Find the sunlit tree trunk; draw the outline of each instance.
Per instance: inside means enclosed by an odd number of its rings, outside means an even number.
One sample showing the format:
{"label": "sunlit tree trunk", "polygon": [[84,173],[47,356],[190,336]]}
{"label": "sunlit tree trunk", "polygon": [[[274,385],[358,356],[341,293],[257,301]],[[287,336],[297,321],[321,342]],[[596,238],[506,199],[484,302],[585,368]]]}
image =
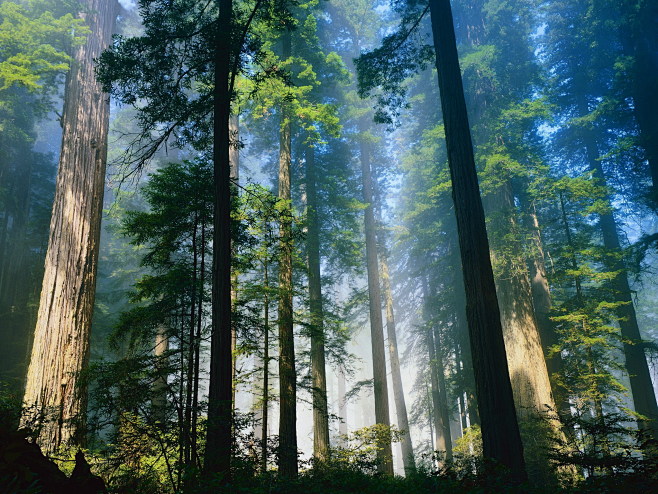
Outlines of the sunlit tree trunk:
{"label": "sunlit tree trunk", "polygon": [[322,287],[321,283],[319,226],[314,147],[309,147],[306,152],[306,178],[307,208],[307,221],[308,227],[307,238],[309,294],[311,337],[311,365],[313,412],[314,456],[319,460],[326,460],[329,453],[329,431],[326,380],[325,351],[324,318],[322,300]]}
{"label": "sunlit tree trunk", "polygon": [[505,182],[486,198],[492,218],[490,224],[491,237],[495,238],[492,260],[498,271],[496,283],[509,370],[518,415],[522,422],[522,437],[526,451],[526,463],[533,479],[543,478],[549,482],[553,470],[547,457],[550,435],[561,434],[558,421],[549,419],[546,411],[556,409],[553,397],[538,326],[536,319],[526,261],[523,254],[511,185]]}
{"label": "sunlit tree trunk", "polygon": [[[550,349],[558,344],[558,336],[555,328],[555,324],[551,319],[552,299],[546,269],[544,247],[538,218],[534,203],[531,203],[524,192],[519,195],[526,228],[530,233],[530,255],[527,261],[529,272],[532,299],[536,323],[539,331],[549,378],[561,372],[563,367],[560,352],[550,355]],[[570,407],[567,395],[551,380],[551,388],[555,402],[558,415],[565,418],[570,416]]]}
{"label": "sunlit tree trunk", "polygon": [[429,4],[444,123],[449,164],[466,294],[466,306],[482,433],[484,455],[496,460],[510,469],[514,477],[521,480],[526,478],[523,452],[507,365],[507,359],[491,263],[483,209],[480,196],[457,52],[451,8],[449,0],[430,0]]}
{"label": "sunlit tree trunk", "polygon": [[[296,423],[296,380],[293,317],[292,259],[293,255],[291,189],[291,121],[292,115],[289,107],[285,102],[281,109],[281,114],[278,190],[278,198],[285,203],[280,223],[280,247],[281,251],[279,267],[279,298],[278,313],[279,347],[280,356],[279,361],[280,405],[279,426],[279,474],[287,478],[296,478],[298,473]],[[292,47],[291,32],[287,29],[283,36],[282,60],[287,60],[291,55]]]}
{"label": "sunlit tree trunk", "polygon": [[[382,305],[377,251],[376,230],[373,207],[373,186],[368,143],[363,140],[360,143],[360,156],[364,202],[366,206],[364,214],[366,245],[366,263],[367,269],[372,352],[375,407],[375,419],[377,424],[390,426],[390,422],[386,365],[382,315]],[[386,441],[378,445],[378,468],[380,472],[393,475],[392,450],[390,441]]]}
{"label": "sunlit tree trunk", "polygon": [[167,377],[166,370],[168,366],[167,357],[169,340],[166,328],[164,324],[160,324],[156,329],[154,350],[155,366],[157,376],[153,384],[153,392],[152,405],[154,416],[159,422],[164,423],[166,419],[167,395]]}
{"label": "sunlit tree trunk", "polygon": [[63,444],[84,443],[87,391],[79,373],[87,367],[89,356],[89,337],[94,303],[106,161],[109,114],[108,96],[102,92],[94,73],[94,61],[109,44],[114,29],[118,5],[115,1],[85,0],[85,13],[80,14],[91,29],[85,44],[75,49],[72,66],[66,80],[62,145],[39,310],[24,397],[27,408],[23,418],[23,424],[30,424],[35,410],[46,415],[37,440],[44,450],[53,451]]}

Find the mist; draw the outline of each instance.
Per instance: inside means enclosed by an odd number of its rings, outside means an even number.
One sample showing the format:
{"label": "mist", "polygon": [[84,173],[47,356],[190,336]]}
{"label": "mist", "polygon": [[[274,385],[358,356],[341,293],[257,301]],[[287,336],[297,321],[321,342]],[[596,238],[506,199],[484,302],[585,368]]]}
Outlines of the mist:
{"label": "mist", "polygon": [[109,492],[298,492],[378,492],[386,488],[415,492],[517,489],[521,492],[654,489],[658,431],[656,347],[658,152],[658,9],[648,2],[482,0],[273,2],[262,0],[1,1],[0,6],[0,429],[5,445],[35,443],[41,448],[0,466],[14,492],[28,492],[20,468],[55,460],[53,477],[29,469],[42,492],[80,492],[86,475]]}

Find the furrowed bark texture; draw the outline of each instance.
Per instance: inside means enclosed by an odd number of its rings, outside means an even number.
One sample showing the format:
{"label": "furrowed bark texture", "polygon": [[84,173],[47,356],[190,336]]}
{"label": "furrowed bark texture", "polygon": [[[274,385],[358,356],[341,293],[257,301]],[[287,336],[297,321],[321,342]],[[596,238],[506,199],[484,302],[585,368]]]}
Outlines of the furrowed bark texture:
{"label": "furrowed bark texture", "polygon": [[490,206],[491,216],[490,228],[493,248],[491,255],[492,261],[497,268],[496,286],[510,377],[525,450],[527,469],[534,483],[552,482],[553,470],[548,456],[550,436],[560,436],[561,432],[558,420],[553,420],[545,412],[556,410],[536,317],[526,260],[519,242],[514,240],[519,234],[515,216],[516,212],[511,186],[508,181],[497,189],[484,200]]}
{"label": "furrowed bark texture", "polygon": [[[280,355],[279,365],[280,403],[279,426],[279,474],[286,478],[296,478],[298,473],[296,423],[296,379],[293,318],[292,259],[293,255],[291,194],[291,111],[285,102],[282,106],[282,118],[280,130],[280,141],[278,198],[286,203],[280,224],[280,244],[281,252],[279,268],[279,297],[278,314],[279,348]],[[292,49],[291,32],[287,30],[283,37],[282,59],[289,59]]]}
{"label": "furrowed bark texture", "polygon": [[[501,313],[510,375],[519,415],[523,416],[533,412],[546,410],[546,405],[554,407],[548,375],[535,314],[535,308],[547,316],[546,311],[550,309],[550,304],[543,298],[538,300],[542,305],[533,306],[532,294],[529,276],[525,268],[525,261],[521,254],[521,246],[513,246],[507,239],[505,247],[511,258],[502,258],[495,253],[496,249],[492,255],[495,263],[500,263],[501,273],[497,280],[497,291]],[[493,221],[490,226],[503,238],[509,238],[508,234],[516,229],[514,222],[514,206],[510,186],[506,184],[499,188],[491,199]],[[541,290],[541,295],[546,295],[545,290]],[[528,362],[532,362],[533,366],[528,366]],[[541,278],[535,281],[541,283]]]}
{"label": "furrowed bark texture", "polygon": [[314,442],[314,456],[320,460],[327,460],[329,452],[329,431],[325,356],[324,318],[322,300],[321,269],[319,227],[317,192],[314,147],[309,147],[306,152],[306,166],[307,220],[308,227],[307,238],[308,264],[309,296],[311,331],[311,362]]}
{"label": "furrowed bark texture", "polygon": [[[367,143],[362,141],[360,145],[360,157],[362,173],[363,194],[366,207],[364,211],[368,286],[373,368],[373,375],[376,423],[390,427],[387,379],[382,314],[382,305],[377,255],[377,246],[373,205],[373,189],[369,149]],[[380,472],[393,475],[392,450],[390,441],[385,441],[378,445],[378,468]]]}
{"label": "furrowed bark texture", "polygon": [[106,162],[109,115],[108,97],[96,81],[93,62],[110,43],[116,20],[117,5],[115,1],[87,0],[83,3],[86,13],[79,14],[90,27],[90,33],[84,45],[75,49],[71,70],[67,77],[63,115],[63,134],[48,248],[33,347],[27,377],[24,402],[29,407],[22,418],[25,425],[34,418],[33,412],[44,413],[45,417],[37,441],[43,450],[50,452],[65,444],[80,444],[84,442],[87,391],[79,376],[87,366],[89,358],[89,339],[94,302]]}
{"label": "furrowed bark texture", "polygon": [[[563,365],[562,359],[559,353],[549,356],[550,349],[558,343],[558,336],[556,332],[555,325],[550,316],[552,305],[552,298],[545,265],[545,254],[538,216],[534,204],[529,201],[525,194],[521,192],[520,197],[526,228],[530,232],[531,254],[527,262],[529,270],[529,276],[535,317],[540,336],[549,378],[562,371]],[[551,379],[551,388],[556,407],[556,411],[560,417],[569,417],[571,412],[568,398],[561,388],[555,385]]]}
{"label": "furrowed bark texture", "polygon": [[438,75],[447,148],[463,269],[464,283],[466,294],[466,307],[481,424],[484,455],[495,460],[508,467],[515,478],[521,480],[526,478],[523,452],[513,399],[499,310],[489,252],[489,247],[483,210],[481,202],[457,52],[451,8],[449,0],[430,0],[429,4]]}
{"label": "furrowed bark texture", "polygon": [[206,474],[220,474],[226,481],[230,476],[232,437],[232,369],[231,280],[231,231],[230,142],[229,127],[230,105],[229,83],[230,69],[230,27],[232,23],[232,0],[218,0],[219,14],[215,45],[215,69],[213,143],[214,192],[212,298],[212,321],[211,350],[207,432],[204,469]]}

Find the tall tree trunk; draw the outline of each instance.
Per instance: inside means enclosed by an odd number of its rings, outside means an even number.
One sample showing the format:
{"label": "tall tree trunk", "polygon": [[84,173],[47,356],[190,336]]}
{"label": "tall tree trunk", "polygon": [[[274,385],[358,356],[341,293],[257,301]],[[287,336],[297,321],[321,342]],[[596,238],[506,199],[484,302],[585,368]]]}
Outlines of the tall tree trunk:
{"label": "tall tree trunk", "polygon": [[3,348],[3,357],[0,363],[0,379],[9,385],[11,392],[21,392],[24,388],[27,366],[29,361],[25,354],[30,352],[29,344],[32,330],[35,326],[35,311],[31,307],[30,300],[33,291],[41,280],[33,280],[29,274],[31,270],[30,258],[35,257],[28,239],[29,224],[31,215],[32,179],[34,174],[36,154],[31,151],[32,141],[19,141],[18,146],[8,153],[7,159],[15,163],[5,182],[0,177],[0,196],[4,195],[7,201],[0,197],[0,206],[4,206],[0,223],[0,321],[0,348]]}
{"label": "tall tree trunk", "polygon": [[[624,343],[623,347],[635,410],[639,414],[647,419],[638,418],[638,428],[650,438],[658,441],[658,407],[635,310],[627,274],[623,259],[621,245],[611,201],[608,197],[607,201],[611,212],[599,215],[599,225],[602,234],[604,247],[614,256],[607,261],[607,270],[620,273],[610,283],[615,292],[616,301],[623,303],[617,310],[619,318],[619,324]],[[599,156],[594,137],[589,129],[585,129],[583,137],[589,168],[600,185],[607,187],[606,179]],[[581,112],[586,109],[581,107]]]}
{"label": "tall tree trunk", "polygon": [[416,471],[415,462],[403,386],[397,340],[396,327],[394,312],[394,303],[388,268],[388,260],[383,247],[379,254],[382,281],[384,292],[385,303],[386,325],[388,341],[389,356],[391,365],[391,374],[398,426],[402,433],[402,441],[401,441],[404,470],[406,475],[410,475]]}
{"label": "tall tree trunk", "polygon": [[338,427],[339,435],[344,436],[348,435],[347,416],[346,385],[345,373],[342,366],[338,371],[338,413],[340,420]]}
{"label": "tall tree trunk", "polygon": [[558,416],[562,418],[568,418],[571,412],[568,397],[554,382],[551,377],[561,372],[563,367],[562,359],[559,352],[549,357],[551,348],[558,344],[558,337],[554,323],[551,319],[552,299],[546,270],[544,249],[539,222],[535,206],[528,198],[526,193],[521,193],[519,196],[527,230],[530,232],[530,248],[531,254],[527,262],[528,266],[532,300],[537,328],[539,332],[554,399]]}
{"label": "tall tree trunk", "polygon": [[438,448],[435,439],[435,421],[434,412],[435,400],[430,388],[431,384],[431,367],[430,369],[430,383],[425,381],[427,404],[428,419],[428,423],[430,431],[430,449],[432,452],[437,451]]}
{"label": "tall tree trunk", "polygon": [[192,236],[192,247],[193,255],[190,310],[188,337],[187,360],[186,392],[185,403],[185,464],[189,466],[192,460],[192,416],[193,412],[192,408],[194,381],[195,340],[197,316],[197,280],[198,260],[197,233],[199,225],[199,220],[197,215],[195,215]]}
{"label": "tall tree trunk", "polygon": [[[279,428],[279,474],[287,478],[296,478],[298,474],[296,423],[296,380],[293,319],[292,259],[293,255],[291,187],[291,120],[292,116],[288,103],[283,103],[281,110],[280,145],[278,187],[278,197],[283,203],[283,211],[280,222],[280,245],[281,251],[279,269],[279,300],[278,313],[279,347],[280,356],[279,363],[280,403]],[[287,60],[291,55],[292,47],[291,32],[287,29],[283,36],[282,59]]]}
{"label": "tall tree trunk", "polygon": [[[231,187],[232,195],[237,197],[238,193],[239,177],[239,115],[233,114],[229,118],[229,122],[230,146],[229,150],[230,170]],[[236,323],[233,319],[231,330],[231,349],[232,359],[231,363],[232,369],[232,399],[233,407],[235,407],[235,399],[237,376],[237,338]],[[231,303],[232,311],[236,311],[236,306],[238,294],[238,273],[236,269],[232,269],[231,280]]]}
{"label": "tall tree trunk", "polygon": [[461,274],[462,266],[458,246],[459,241],[456,229],[456,224],[452,227],[453,217],[450,221],[450,226],[449,255],[452,260],[451,264],[453,289],[454,317],[454,324],[457,342],[456,346],[457,358],[461,365],[460,371],[463,377],[461,381],[464,385],[464,392],[466,396],[466,412],[468,413],[470,426],[480,425],[480,421],[476,395],[472,355],[470,349],[470,341],[468,324],[467,320],[464,293],[464,280]]}
{"label": "tall tree trunk", "polygon": [[466,294],[466,308],[481,423],[484,455],[495,460],[508,467],[516,479],[522,480],[526,478],[522,446],[507,365],[507,359],[491,263],[483,209],[480,197],[467,113],[457,52],[452,14],[449,0],[430,0],[429,4],[439,83],[452,187],[452,194],[455,207]]}
{"label": "tall tree trunk", "polygon": [[381,192],[376,177],[373,181],[374,208],[376,219],[378,252],[382,287],[384,292],[386,327],[387,332],[389,356],[391,367],[391,375],[398,427],[402,432],[401,448],[405,475],[410,475],[416,471],[415,461],[402,380],[398,347],[393,294],[390,279],[388,263],[388,251],[384,234],[381,207],[382,201]]}
{"label": "tall tree trunk", "polygon": [[167,356],[169,340],[167,330],[164,324],[159,324],[156,330],[154,350],[155,366],[157,376],[153,385],[153,397],[151,403],[154,415],[157,421],[164,423],[166,419],[167,395],[167,379],[166,368],[168,367]]}
{"label": "tall tree trunk", "polygon": [[328,458],[330,446],[326,381],[324,321],[322,298],[322,287],[321,282],[319,225],[314,146],[306,149],[306,168],[307,220],[308,228],[307,239],[309,293],[311,336],[311,362],[313,409],[314,455],[317,459],[322,461]]}
{"label": "tall tree trunk", "polygon": [[452,459],[452,444],[450,426],[450,419],[447,402],[445,379],[445,370],[441,356],[441,347],[440,343],[437,339],[438,333],[433,326],[430,314],[429,307],[430,303],[428,282],[425,278],[423,281],[423,304],[424,322],[426,326],[425,341],[428,351],[430,366],[430,376],[435,438],[435,444],[436,450],[445,453],[445,459],[448,460]]}
{"label": "tall tree trunk", "polygon": [[192,422],[192,459],[200,469],[201,466],[198,450],[198,427],[197,427],[199,411],[198,403],[199,395],[200,363],[200,350],[202,334],[203,308],[205,300],[205,278],[206,234],[206,218],[202,216],[201,231],[201,253],[199,291],[199,313],[194,341],[194,363],[193,394],[192,411],[193,409]]}
{"label": "tall tree trunk", "polygon": [[231,97],[229,87],[231,48],[230,37],[232,21],[232,0],[216,0],[219,7],[219,14],[214,52],[214,73],[215,85],[213,93],[214,100],[213,147],[214,185],[214,216],[212,294],[212,324],[210,374],[206,445],[204,470],[207,474],[220,473],[227,480],[230,476],[233,413],[232,415],[232,359],[231,346],[232,336],[231,313],[231,221],[230,146],[229,121]]}
{"label": "tall tree trunk", "polygon": [[510,182],[505,182],[487,198],[492,212],[490,226],[495,247],[492,252],[492,261],[499,267],[500,273],[496,280],[496,285],[510,376],[515,402],[522,427],[522,437],[526,451],[526,464],[533,480],[537,482],[551,482],[553,475],[553,469],[547,455],[551,435],[560,435],[559,422],[546,415],[548,409],[555,410],[544,352],[534,312],[530,283],[520,242],[513,239],[519,234],[515,216],[516,212]]}
{"label": "tall tree trunk", "polygon": [[452,441],[450,425],[451,417],[445,377],[445,368],[442,355],[443,353],[443,346],[441,340],[441,336],[438,327],[433,327],[433,340],[435,348],[434,355],[436,363],[437,379],[439,398],[439,407],[438,412],[441,416],[441,421],[443,428],[443,433],[445,445],[446,460],[452,460]]}
{"label": "tall tree trunk", "polygon": [[263,391],[262,414],[261,451],[261,474],[267,471],[268,445],[268,429],[269,407],[269,336],[269,310],[270,306],[269,289],[269,266],[266,259],[264,265],[264,324],[263,347]]}
{"label": "tall tree trunk", "polygon": [[44,450],[53,451],[63,444],[84,444],[87,391],[80,378],[80,372],[86,368],[89,358],[89,337],[94,303],[106,161],[109,114],[108,98],[96,81],[93,62],[110,43],[116,20],[117,6],[116,1],[85,0],[85,13],[80,14],[91,29],[85,44],[75,49],[72,66],[66,81],[62,144],[54,204],[50,227],[50,236],[35,335],[27,378],[24,401],[28,407],[22,423],[29,423],[34,409],[46,415],[37,440]]}
{"label": "tall tree trunk", "polygon": [[[363,194],[366,207],[364,211],[368,286],[372,352],[375,407],[375,418],[377,423],[390,427],[390,422],[386,365],[382,315],[382,305],[377,254],[376,230],[373,207],[373,186],[368,143],[363,140],[360,143],[360,157],[362,173]],[[385,441],[377,446],[378,468],[380,472],[393,475],[392,450],[390,441]]]}

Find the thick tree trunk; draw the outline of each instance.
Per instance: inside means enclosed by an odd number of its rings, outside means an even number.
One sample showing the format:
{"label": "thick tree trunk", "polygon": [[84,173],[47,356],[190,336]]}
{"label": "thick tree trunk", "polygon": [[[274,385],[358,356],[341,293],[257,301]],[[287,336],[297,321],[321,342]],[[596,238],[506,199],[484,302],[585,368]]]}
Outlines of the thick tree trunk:
{"label": "thick tree trunk", "polygon": [[[360,155],[364,201],[366,205],[364,212],[367,266],[371,336],[375,409],[375,419],[377,424],[390,426],[390,422],[386,365],[382,315],[382,304],[380,286],[375,223],[373,207],[373,189],[369,150],[367,142],[362,140],[360,144]],[[390,441],[385,441],[378,445],[378,470],[393,476],[392,450]]]}
{"label": "thick tree trunk", "polygon": [[[280,222],[280,247],[281,251],[279,267],[279,298],[278,313],[279,347],[280,356],[279,361],[280,405],[279,424],[279,474],[287,478],[296,478],[298,473],[296,423],[296,380],[293,317],[292,259],[293,255],[291,189],[291,111],[287,104],[283,104],[281,120],[278,189],[278,197],[284,204]],[[282,60],[287,60],[291,55],[291,31],[286,31],[283,36]]]}
{"label": "thick tree trunk", "polygon": [[308,227],[307,240],[309,293],[311,342],[311,362],[313,409],[314,455],[317,459],[322,461],[327,459],[329,454],[329,428],[326,380],[324,318],[322,300],[322,287],[321,283],[319,226],[314,147],[309,147],[306,151],[306,169],[307,221]]}
{"label": "thick tree trunk", "polygon": [[513,240],[518,230],[515,218],[516,211],[510,183],[504,183],[488,197],[492,219],[490,226],[495,246],[492,252],[492,258],[500,273],[496,280],[496,285],[510,376],[517,412],[522,426],[521,430],[526,452],[526,463],[532,478],[539,482],[551,482],[554,470],[547,456],[551,435],[560,435],[559,422],[546,415],[546,411],[556,409],[552,393],[540,335],[535,317],[530,283],[520,243]]}
{"label": "thick tree trunk", "polygon": [[[638,428],[653,440],[658,440],[658,407],[635,310],[627,274],[623,259],[621,255],[622,250],[616,223],[613,212],[599,215],[599,224],[602,234],[604,247],[609,250],[614,257],[610,258],[607,265],[607,270],[619,273],[615,279],[611,281],[611,285],[615,291],[616,300],[623,303],[617,310],[619,318],[619,324],[624,343],[623,347],[635,410],[639,414],[647,419],[638,419]],[[606,187],[606,180],[594,139],[590,132],[586,131],[583,138],[589,167],[599,184]],[[611,201],[608,197],[608,206],[613,210]]]}
{"label": "thick tree trunk", "polygon": [[555,329],[555,325],[551,319],[552,299],[546,270],[544,249],[538,217],[534,204],[529,201],[525,194],[520,195],[526,228],[530,231],[530,247],[531,255],[527,261],[528,265],[532,299],[536,324],[539,332],[547,368],[551,382],[551,388],[556,406],[556,411],[559,416],[566,418],[570,416],[570,405],[567,396],[559,387],[555,385],[551,377],[561,372],[563,367],[562,359],[559,352],[549,357],[550,349],[558,344],[558,336]]}
{"label": "thick tree trunk", "polygon": [[526,478],[523,452],[507,365],[507,359],[491,263],[483,209],[480,197],[472,145],[456,46],[452,14],[449,0],[430,0],[429,4],[439,83],[452,187],[463,268],[464,284],[466,292],[466,308],[481,423],[484,455],[495,460],[508,467],[516,479],[522,480]]}
{"label": "thick tree trunk", "polygon": [[109,44],[115,25],[117,6],[116,1],[86,0],[84,17],[91,30],[85,44],[75,49],[72,66],[66,82],[62,145],[39,310],[24,399],[27,408],[23,418],[23,424],[29,424],[35,411],[46,414],[37,441],[45,451],[52,451],[64,444],[82,444],[84,440],[87,392],[79,373],[87,367],[89,356],[89,338],[94,302],[106,160],[109,113],[108,99],[96,81],[93,62]]}
{"label": "thick tree trunk", "polygon": [[207,434],[204,469],[207,474],[220,473],[227,480],[230,476],[232,437],[232,358],[231,347],[232,335],[231,312],[231,198],[230,175],[230,136],[229,132],[230,98],[229,86],[231,49],[230,38],[232,19],[232,0],[216,0],[219,7],[218,30],[216,37],[214,77],[215,81],[214,96],[213,152],[214,178],[214,220],[212,291],[212,324],[210,374],[208,407]]}

